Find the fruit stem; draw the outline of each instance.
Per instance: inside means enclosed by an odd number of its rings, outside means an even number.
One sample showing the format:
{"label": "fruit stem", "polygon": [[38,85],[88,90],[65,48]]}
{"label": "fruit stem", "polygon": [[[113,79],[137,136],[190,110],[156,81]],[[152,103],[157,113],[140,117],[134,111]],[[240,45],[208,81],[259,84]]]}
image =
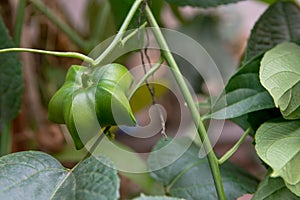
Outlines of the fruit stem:
{"label": "fruit stem", "polygon": [[95,60],[95,64],[98,65],[104,60],[104,58],[108,56],[112,51],[119,43],[120,42],[122,37],[129,25],[136,12],[140,5],[143,1],[144,0],[136,0],[132,6],[123,23],[117,34],[113,40],[110,44],[100,56]]}

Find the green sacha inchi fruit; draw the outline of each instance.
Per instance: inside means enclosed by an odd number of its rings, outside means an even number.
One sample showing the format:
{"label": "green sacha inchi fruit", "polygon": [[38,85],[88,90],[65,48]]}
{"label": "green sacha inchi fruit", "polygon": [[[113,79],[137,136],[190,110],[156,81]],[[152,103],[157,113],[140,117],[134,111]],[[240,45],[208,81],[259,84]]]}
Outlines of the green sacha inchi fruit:
{"label": "green sacha inchi fruit", "polygon": [[120,125],[134,126],[136,124],[136,120],[132,112],[126,93],[129,89],[134,79],[127,69],[127,68],[119,64],[108,64],[108,65],[90,68],[82,66],[74,65],[70,67],[67,73],[65,81],[61,88],[56,92],[49,102],[48,113],[48,118],[53,122],[66,125],[71,135],[77,149],[83,148],[85,143],[100,132],[101,128],[109,126]]}

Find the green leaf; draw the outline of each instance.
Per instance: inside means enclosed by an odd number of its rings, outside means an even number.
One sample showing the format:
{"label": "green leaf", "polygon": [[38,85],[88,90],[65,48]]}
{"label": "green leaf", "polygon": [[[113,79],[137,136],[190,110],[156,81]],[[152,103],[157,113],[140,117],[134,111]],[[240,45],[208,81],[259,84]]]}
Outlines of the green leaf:
{"label": "green leaf", "polygon": [[258,73],[261,59],[263,55],[259,55],[247,63],[235,74],[231,78],[226,85],[225,90],[221,95],[213,106],[212,111],[211,117],[215,119],[226,119],[239,117],[252,112],[265,109],[271,108],[275,107],[272,98],[267,91],[262,86],[259,81],[259,77]]}
{"label": "green leaf", "polygon": [[270,5],[275,3],[279,1],[277,0],[260,0],[258,1],[263,2]]}
{"label": "green leaf", "polygon": [[119,198],[119,179],[117,173],[117,171],[110,160],[100,156],[93,156],[80,163],[78,167],[77,166],[73,172],[76,179],[76,199],[101,199],[114,200]]}
{"label": "green leaf", "polygon": [[294,41],[300,39],[300,23],[299,25],[300,17],[300,10],[298,6],[294,3],[290,2],[277,2],[269,7],[259,19],[252,30],[247,46],[244,60],[243,63],[247,62],[255,56],[264,52],[272,48],[276,45],[285,41]]}
{"label": "green leaf", "polygon": [[[195,199],[196,200],[200,199],[213,200],[217,199],[217,196],[210,170],[208,162],[206,158],[200,159],[199,156],[199,147],[194,144],[187,146],[192,142],[187,138],[180,138],[167,141],[160,141],[154,148],[148,159],[148,167],[152,177],[163,184],[170,195],[191,200]],[[247,193],[254,193],[257,186],[257,180],[232,164],[227,163],[221,166],[221,173],[224,185],[225,193],[228,199],[235,199]]]}
{"label": "green leaf", "polygon": [[[104,137],[101,142],[101,146],[99,144],[95,150],[93,155],[103,155],[113,161],[113,162],[118,168],[121,175],[125,176],[133,182],[137,184],[142,190],[148,194],[163,194],[163,188],[153,180],[151,176],[147,172],[146,161],[139,156],[134,150],[127,146],[115,140],[113,142],[106,137]],[[95,142],[97,138],[93,138],[87,145],[87,149],[90,149]]]}
{"label": "green leaf", "polygon": [[255,140],[256,144],[255,148],[260,158],[267,164],[272,167],[273,171],[270,177],[282,177],[285,182],[287,187],[300,197],[300,175],[299,171],[300,167],[300,121],[298,120],[296,121],[286,121],[282,122],[278,121],[264,123],[257,131]]}
{"label": "green leaf", "polygon": [[[1,124],[7,123],[16,117],[20,108],[22,93],[23,86],[22,75],[22,68],[21,64],[18,59],[18,55],[15,53],[1,53],[0,58],[1,62],[0,63],[0,95],[1,93],[0,100],[0,132],[1,130]],[[1,18],[0,19],[0,49],[15,47],[9,35]]]}
{"label": "green leaf", "polygon": [[287,43],[287,42],[278,45],[272,49],[267,52],[264,56],[261,62],[260,76],[260,80],[262,84],[269,92],[272,96],[274,100],[276,107],[279,107],[285,119],[300,119],[300,69],[299,65],[300,59],[300,47],[293,43]]}
{"label": "green leaf", "polygon": [[116,170],[115,170],[110,161],[102,157],[91,157],[81,162],[78,166],[71,170],[65,168],[54,158],[44,153],[40,152],[29,151],[12,154],[0,158],[0,199],[12,199],[16,200],[21,199],[73,199],[103,199],[104,195],[108,199],[117,199],[119,196],[118,192],[119,186],[119,181]]}
{"label": "green leaf", "polygon": [[258,188],[253,197],[252,200],[280,200],[284,199],[293,200],[299,200],[300,198],[298,197],[287,189],[285,185],[283,180],[280,178],[272,178],[268,175],[270,175],[270,173],[268,173],[263,180],[259,185]]}
{"label": "green leaf", "polygon": [[45,199],[51,197],[55,192],[57,187],[60,183],[64,183],[63,185],[69,192],[71,196],[75,196],[70,193],[76,189],[71,185],[74,181],[74,176],[68,176],[68,171],[63,168],[60,163],[50,156],[44,153],[38,152],[22,152],[8,155],[0,158],[0,199]]}
{"label": "green leaf", "polygon": [[[298,184],[294,185],[293,184],[285,183],[288,189],[292,192],[297,195],[300,200],[300,185],[298,181]],[[298,158],[298,162],[300,159]],[[299,158],[300,156],[298,156]]]}
{"label": "green leaf", "polygon": [[180,6],[185,6],[202,7],[202,8],[215,7],[221,5],[233,3],[235,3],[243,0],[209,0],[211,1],[203,0],[165,0],[169,3],[174,4]]}
{"label": "green leaf", "polygon": [[146,196],[143,194],[140,195],[142,196],[132,199],[135,200],[184,200],[182,199],[172,197],[162,196]]}
{"label": "green leaf", "polygon": [[279,107],[282,108],[281,111],[284,118],[289,119],[300,119],[300,81],[296,84],[279,99]]}

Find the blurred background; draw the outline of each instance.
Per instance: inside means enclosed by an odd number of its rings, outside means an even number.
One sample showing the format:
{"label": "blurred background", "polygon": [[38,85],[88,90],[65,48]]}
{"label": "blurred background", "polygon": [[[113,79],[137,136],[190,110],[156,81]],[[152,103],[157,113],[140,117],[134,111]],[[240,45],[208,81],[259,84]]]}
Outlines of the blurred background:
{"label": "blurred background", "polygon": [[[24,47],[60,51],[75,51],[87,54],[102,41],[116,33],[127,13],[131,4],[129,0],[65,0],[37,1],[33,0],[26,4],[21,42],[20,46]],[[71,167],[84,156],[85,150],[76,151],[65,127],[50,122],[47,118],[47,106],[50,99],[63,83],[67,69],[73,64],[82,64],[79,60],[25,53],[21,53],[21,57],[23,65],[23,74],[25,85],[21,109],[20,113],[13,123],[12,130],[13,134],[12,147],[13,152],[32,149],[41,150],[51,154],[57,158],[67,167]],[[152,0],[151,7],[161,27],[168,28],[179,31],[188,35],[197,41],[205,48],[216,63],[225,83],[238,67],[251,30],[255,22],[268,6],[264,3],[257,1],[243,1],[239,3],[207,9],[187,7],[179,7],[168,4],[161,0]],[[169,90],[162,88],[158,88],[158,103],[164,106],[168,117],[166,122],[167,134],[172,136],[177,130],[181,114],[185,114],[187,123],[186,131],[191,130],[192,122],[188,113],[181,113],[176,97]],[[184,75],[191,84],[200,102],[205,102],[208,97],[206,87],[213,88],[215,96],[222,91],[222,87],[211,82],[204,83],[201,76],[194,72],[194,68],[182,58],[175,57]],[[264,171],[252,145],[253,139],[249,137],[243,144],[231,160],[257,177],[261,177]],[[135,138],[134,136],[125,134],[115,128],[117,141],[138,152],[149,152],[157,140],[161,138],[160,134],[146,139]],[[226,121],[222,134],[215,148],[216,152],[222,156],[239,138],[244,131],[230,121]],[[139,121],[142,125],[149,123],[148,110],[151,102],[149,93],[146,88],[142,88],[131,102]],[[0,13],[11,35],[14,33],[14,26],[18,12],[18,6],[19,0],[0,0]],[[121,173],[121,191],[122,199],[130,198],[144,190],[138,183],[138,178]],[[118,61],[128,67],[140,65],[141,61],[137,51],[117,59]],[[157,60],[157,52],[150,51],[151,60]],[[133,21],[130,27],[134,28],[138,26],[137,21]],[[139,97],[144,98],[145,102],[141,104]],[[51,17],[51,13],[56,16],[57,21]],[[43,2],[44,7],[36,2]],[[127,158],[120,158],[125,162]]]}

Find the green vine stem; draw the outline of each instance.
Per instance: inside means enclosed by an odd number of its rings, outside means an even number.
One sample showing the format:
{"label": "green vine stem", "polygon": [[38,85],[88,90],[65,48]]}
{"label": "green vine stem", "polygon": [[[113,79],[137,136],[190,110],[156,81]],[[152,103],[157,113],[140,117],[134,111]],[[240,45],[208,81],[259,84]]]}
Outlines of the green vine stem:
{"label": "green vine stem", "polygon": [[[122,39],[120,40],[120,44],[123,48],[124,47],[126,42],[130,39],[136,34],[138,33],[138,29],[133,30],[130,34],[129,34]],[[147,23],[148,22],[143,23],[139,28],[141,29],[145,27],[146,27]]]}
{"label": "green vine stem", "polygon": [[88,43],[82,39],[83,38],[67,24],[59,19],[50,9],[46,7],[42,1],[38,0],[29,0],[37,9],[47,16],[50,21],[51,21],[61,30],[81,49],[88,50]]}
{"label": "green vine stem", "polygon": [[61,57],[66,57],[79,59],[88,63],[93,66],[95,66],[95,61],[91,58],[83,54],[75,52],[62,52],[50,51],[34,49],[26,48],[5,48],[7,49],[2,49],[1,48],[0,53],[15,52],[26,52],[35,53],[51,55]]}
{"label": "green vine stem", "polygon": [[233,147],[224,154],[218,161],[219,165],[220,165],[226,162],[237,150],[247,136],[248,136],[252,129],[250,128],[248,128],[244,133],[242,136]]}
{"label": "green vine stem", "polygon": [[192,96],[189,91],[187,86],[179,69],[175,60],[170,51],[166,41],[149,7],[147,5],[145,11],[150,25],[154,27],[153,29],[153,33],[159,45],[163,49],[162,54],[166,60],[180,89],[191,113],[194,122],[197,128],[198,133],[205,149],[212,174],[219,199],[222,200],[226,199],[220,173],[219,168],[218,160],[211,146],[210,141],[206,138],[208,138],[206,130]]}
{"label": "green vine stem", "polygon": [[124,33],[127,29],[133,17],[140,5],[143,1],[144,0],[136,0],[132,6],[124,21],[117,34],[113,40],[110,44],[100,56],[95,60],[96,64],[97,65],[101,63],[105,57],[111,53],[112,51],[117,45],[121,40],[122,37]]}

